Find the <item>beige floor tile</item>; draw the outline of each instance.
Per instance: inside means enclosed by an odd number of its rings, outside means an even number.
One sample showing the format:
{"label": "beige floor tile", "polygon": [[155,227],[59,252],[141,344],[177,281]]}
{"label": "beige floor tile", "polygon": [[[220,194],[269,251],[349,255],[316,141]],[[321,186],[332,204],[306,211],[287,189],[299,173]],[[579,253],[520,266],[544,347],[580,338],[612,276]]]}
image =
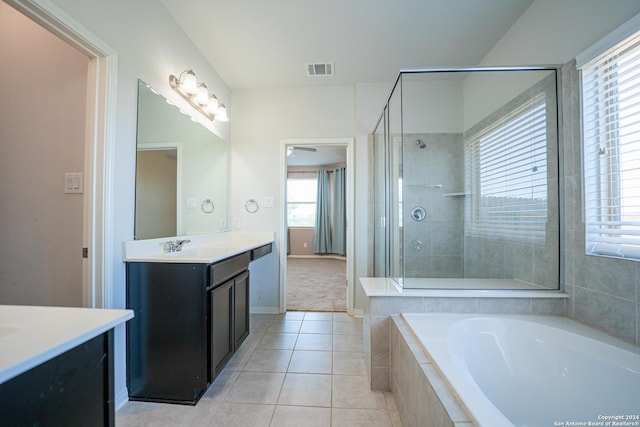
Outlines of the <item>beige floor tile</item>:
{"label": "beige floor tile", "polygon": [[189,426],[194,427],[207,426],[209,422],[210,418],[206,409],[202,407],[171,404],[165,404],[145,402],[129,402],[117,412],[117,423],[118,427],[145,427],[149,426],[168,427],[185,427]]}
{"label": "beige floor tile", "polygon": [[266,315],[262,315],[256,314],[258,315],[250,315],[250,332],[253,333],[258,332],[262,332],[266,331],[271,324],[272,318],[263,317]]}
{"label": "beige floor tile", "polygon": [[331,384],[332,380],[331,375],[287,373],[278,401],[278,405],[287,405],[325,407],[331,407]]}
{"label": "beige floor tile", "polygon": [[337,352],[343,351],[350,352],[363,352],[363,339],[362,335],[333,335],[333,350]]}
{"label": "beige floor tile", "polygon": [[331,312],[307,312],[305,315],[304,320],[328,321],[331,321],[333,318],[333,313]]}
{"label": "beige floor tile", "polygon": [[277,333],[275,332],[284,333],[299,333],[301,324],[302,324],[302,320],[275,320],[277,321],[272,321],[266,331],[266,332]]}
{"label": "beige floor tile", "polygon": [[333,374],[342,375],[355,375],[362,376],[367,375],[364,359],[364,354],[357,352],[333,352]]}
{"label": "beige floor tile", "polygon": [[344,312],[334,312],[333,314],[332,312],[333,320],[336,321],[349,321],[358,323],[362,323],[362,317],[358,317],[350,316],[348,313]]}
{"label": "beige floor tile", "polygon": [[295,347],[296,350],[308,350],[327,351],[331,351],[333,347],[333,338],[331,334],[299,334]]}
{"label": "beige floor tile", "polygon": [[332,373],[332,352],[322,351],[313,351],[295,350],[293,353],[289,367],[287,372],[298,373],[330,374]]}
{"label": "beige floor tile", "polygon": [[202,397],[201,400],[212,400],[216,401],[223,400],[226,396],[238,377],[241,371],[227,369],[223,369]]}
{"label": "beige floor tile", "polygon": [[309,334],[332,334],[332,321],[312,320],[304,320],[300,329],[300,333]]}
{"label": "beige floor tile", "polygon": [[275,408],[273,405],[257,405],[229,403],[224,403],[216,408],[208,427],[249,427],[268,427]]}
{"label": "beige floor tile", "polygon": [[275,372],[286,372],[291,358],[292,350],[278,350],[256,349],[251,356],[244,368],[244,371]]}
{"label": "beige floor tile", "polygon": [[376,390],[371,390],[368,378],[367,376],[357,376],[333,375],[332,400],[332,406],[340,408],[375,409],[387,409],[384,392]]}
{"label": "beige floor tile", "polygon": [[280,373],[250,372],[242,372],[238,377],[224,399],[226,402],[247,403],[272,404],[276,403],[286,374]]}
{"label": "beige floor tile", "polygon": [[362,323],[358,322],[344,321],[333,321],[333,333],[336,334],[362,335],[363,331],[362,327]]}
{"label": "beige floor tile", "polygon": [[285,320],[302,320],[305,318],[306,312],[302,311],[288,311],[282,315]]}
{"label": "beige floor tile", "polygon": [[331,408],[324,408],[297,406],[289,406],[277,405],[270,426],[271,427],[331,427]]}
{"label": "beige floor tile", "polygon": [[332,427],[393,427],[388,411],[385,409],[372,410],[370,409],[352,409],[332,408]]}
{"label": "beige floor tile", "polygon": [[364,362],[361,318],[354,318],[345,313],[313,312],[288,312],[281,315],[251,314],[251,333],[196,406],[129,402],[116,413],[118,427],[226,427],[230,426],[257,427],[263,426],[280,427],[297,426],[316,427],[402,427],[392,394],[370,390]]}
{"label": "beige floor tile", "polygon": [[293,333],[265,333],[262,337],[256,348],[259,349],[285,349],[292,350],[295,346],[298,335]]}

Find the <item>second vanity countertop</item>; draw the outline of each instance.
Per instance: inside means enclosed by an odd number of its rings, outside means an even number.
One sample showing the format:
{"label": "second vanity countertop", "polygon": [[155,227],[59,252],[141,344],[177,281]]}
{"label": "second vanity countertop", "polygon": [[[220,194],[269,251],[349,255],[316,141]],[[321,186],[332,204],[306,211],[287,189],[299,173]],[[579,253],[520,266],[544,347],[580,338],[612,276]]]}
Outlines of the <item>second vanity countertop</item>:
{"label": "second vanity countertop", "polygon": [[183,246],[181,251],[169,253],[163,250],[164,242],[177,239],[175,237],[124,242],[123,255],[123,262],[152,262],[175,263],[213,263],[243,252],[266,245],[274,242],[274,232],[228,232],[190,236],[181,236],[180,239],[187,239],[192,240]]}
{"label": "second vanity countertop", "polygon": [[24,306],[16,306],[0,305],[0,374],[0,384],[55,357],[76,346],[132,318],[134,313],[130,310]]}

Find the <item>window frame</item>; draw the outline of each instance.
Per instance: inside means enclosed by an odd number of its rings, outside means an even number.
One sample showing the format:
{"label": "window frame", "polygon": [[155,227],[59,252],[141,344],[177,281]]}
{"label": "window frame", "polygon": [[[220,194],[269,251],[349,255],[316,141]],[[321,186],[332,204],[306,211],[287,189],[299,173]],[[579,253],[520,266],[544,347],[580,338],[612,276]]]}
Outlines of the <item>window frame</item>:
{"label": "window frame", "polygon": [[[630,108],[626,104],[628,96],[640,102],[640,93],[633,86],[640,87],[640,72],[634,74],[632,70],[637,69],[627,64],[628,70],[622,73],[626,60],[640,65],[640,30],[619,41],[580,66],[581,113],[583,166],[583,214],[585,237],[585,253],[589,255],[640,260],[640,219],[630,220],[631,215],[626,210],[633,205],[634,196],[625,196],[625,190],[640,190],[640,185],[625,187],[625,182],[633,156],[627,157],[622,148],[632,146],[640,151],[640,136],[627,140],[628,130],[633,124],[622,123]],[[631,116],[640,119],[640,104],[631,109]],[[627,77],[632,82],[629,87],[622,87]],[[640,180],[640,170],[631,168],[638,174],[632,180]]]}
{"label": "window frame", "polygon": [[[314,201],[290,201],[289,192],[289,183],[292,181],[312,181],[314,189],[317,189],[317,178],[314,173],[313,176],[307,177],[299,177],[299,176],[287,178],[287,224],[288,227],[309,228],[315,228],[315,214],[317,203],[317,193]],[[313,218],[310,225],[292,225],[290,219],[290,205],[312,205],[314,213]]]}

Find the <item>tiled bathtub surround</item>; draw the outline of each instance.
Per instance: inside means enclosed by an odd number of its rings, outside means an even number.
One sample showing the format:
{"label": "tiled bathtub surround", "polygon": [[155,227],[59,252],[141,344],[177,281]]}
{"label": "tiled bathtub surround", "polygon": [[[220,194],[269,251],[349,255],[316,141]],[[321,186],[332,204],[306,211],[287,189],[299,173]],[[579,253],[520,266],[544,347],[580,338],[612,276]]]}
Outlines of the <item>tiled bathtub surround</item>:
{"label": "tiled bathtub surround", "polygon": [[386,278],[359,278],[365,294],[363,321],[363,340],[365,363],[372,390],[391,390],[390,375],[390,315],[402,313],[435,313],[439,312],[464,313],[518,314],[565,315],[567,295],[556,291],[537,290],[533,291],[517,290],[510,291],[504,290],[489,291],[457,290],[407,290],[401,291]]}
{"label": "tiled bathtub surround", "polygon": [[431,362],[417,339],[400,315],[395,315],[390,317],[390,343],[391,391],[397,401],[398,412],[404,427],[443,427],[448,426],[469,427],[473,425],[469,416]]}

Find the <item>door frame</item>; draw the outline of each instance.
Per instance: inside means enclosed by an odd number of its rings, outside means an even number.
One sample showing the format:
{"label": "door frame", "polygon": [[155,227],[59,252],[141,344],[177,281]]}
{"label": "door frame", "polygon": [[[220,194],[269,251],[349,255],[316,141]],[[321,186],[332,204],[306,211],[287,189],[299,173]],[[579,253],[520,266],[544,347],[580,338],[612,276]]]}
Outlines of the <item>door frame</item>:
{"label": "door frame", "polygon": [[355,187],[354,174],[354,138],[298,138],[294,139],[282,139],[280,144],[281,172],[281,187],[280,191],[282,203],[280,234],[280,265],[279,312],[286,313],[287,254],[287,187],[287,146],[317,146],[321,145],[330,146],[344,146],[346,151],[346,250],[347,284],[347,313],[353,316],[355,299],[354,254],[354,191]]}
{"label": "door frame", "polygon": [[113,308],[113,258],[110,253],[113,243],[113,184],[115,133],[115,114],[117,79],[117,52],[49,0],[2,0],[67,43],[87,55],[89,59],[87,85],[87,99],[84,165],[84,179],[83,245],[87,250],[88,255],[83,261],[83,306],[95,308]]}

